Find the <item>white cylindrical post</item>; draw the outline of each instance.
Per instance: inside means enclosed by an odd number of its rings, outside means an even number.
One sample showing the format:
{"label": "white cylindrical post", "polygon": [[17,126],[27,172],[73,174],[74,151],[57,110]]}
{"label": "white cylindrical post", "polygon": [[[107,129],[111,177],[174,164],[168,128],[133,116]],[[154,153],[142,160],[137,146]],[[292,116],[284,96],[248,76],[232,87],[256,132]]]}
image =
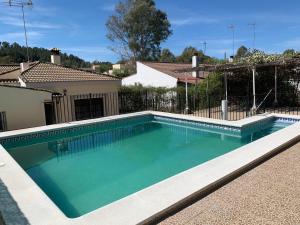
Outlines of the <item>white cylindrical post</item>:
{"label": "white cylindrical post", "polygon": [[255,84],[256,68],[257,67],[253,67],[252,69],[253,75],[253,106],[251,110],[253,115],[254,113],[255,115],[257,107],[256,106],[256,95]]}
{"label": "white cylindrical post", "polygon": [[189,113],[188,98],[188,90],[187,79],[187,75],[185,75],[185,93],[186,97],[185,95],[186,99],[185,110],[185,114],[188,114]]}
{"label": "white cylindrical post", "polygon": [[222,110],[222,119],[224,120],[228,120],[228,101],[226,100],[222,100],[221,108]]}
{"label": "white cylindrical post", "polygon": [[228,100],[228,92],[227,79],[227,71],[225,74],[225,100]]}

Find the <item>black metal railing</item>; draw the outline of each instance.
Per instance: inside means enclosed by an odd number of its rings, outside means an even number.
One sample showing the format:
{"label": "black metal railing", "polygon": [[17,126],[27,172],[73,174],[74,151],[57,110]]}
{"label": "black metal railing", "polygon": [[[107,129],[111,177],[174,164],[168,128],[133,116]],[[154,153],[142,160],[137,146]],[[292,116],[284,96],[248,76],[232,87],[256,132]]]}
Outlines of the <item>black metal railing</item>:
{"label": "black metal railing", "polygon": [[276,94],[275,93],[274,91],[272,92],[261,106],[257,113],[265,113],[265,112],[269,113],[290,114],[295,115],[299,115],[300,113],[300,93],[292,90],[293,91],[287,92],[280,92]]}
{"label": "black metal railing", "polygon": [[[188,104],[186,107],[186,94],[183,92],[178,92],[172,91],[165,93],[161,93],[145,91],[125,91],[119,92],[120,110],[120,114],[127,113],[149,110],[167,112],[181,114],[188,114],[194,116],[205,117],[210,118],[221,119],[222,113],[221,106],[221,102],[224,98],[223,95],[214,95],[212,94],[208,95],[201,93],[188,93]],[[245,117],[249,115],[249,108],[248,97],[242,96],[231,96],[229,99],[229,113],[228,115],[230,120],[237,120]]]}

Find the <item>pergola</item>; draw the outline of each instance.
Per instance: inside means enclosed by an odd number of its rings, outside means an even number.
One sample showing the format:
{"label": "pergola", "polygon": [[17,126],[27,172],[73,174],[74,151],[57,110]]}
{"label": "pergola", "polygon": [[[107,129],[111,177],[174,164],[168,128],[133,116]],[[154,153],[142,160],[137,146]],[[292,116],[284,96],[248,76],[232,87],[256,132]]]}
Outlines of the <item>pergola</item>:
{"label": "pergola", "polygon": [[[215,72],[219,72],[224,74],[225,94],[225,100],[228,101],[228,91],[227,87],[228,77],[235,73],[239,72],[241,73],[246,72],[252,72],[253,97],[253,105],[251,110],[254,114],[256,112],[260,105],[256,106],[256,75],[261,71],[269,70],[273,69],[274,73],[274,95],[275,93],[274,102],[276,105],[277,101],[277,84],[278,70],[281,69],[288,70],[292,70],[296,72],[300,71],[300,57],[295,57],[293,58],[283,58],[279,60],[274,61],[265,63],[249,64],[251,63],[234,63],[212,64],[202,64],[195,68],[188,70],[183,71],[185,72],[198,71]],[[270,90],[266,97],[270,94],[272,90]]]}

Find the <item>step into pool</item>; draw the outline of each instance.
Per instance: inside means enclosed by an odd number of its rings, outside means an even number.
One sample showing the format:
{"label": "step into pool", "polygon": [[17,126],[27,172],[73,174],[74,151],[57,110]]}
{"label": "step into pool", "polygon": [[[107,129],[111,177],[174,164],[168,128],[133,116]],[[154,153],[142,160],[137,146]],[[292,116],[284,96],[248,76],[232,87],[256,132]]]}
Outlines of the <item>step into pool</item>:
{"label": "step into pool", "polygon": [[294,122],[277,120],[273,118],[242,130],[233,126],[218,125],[158,116],[138,116],[133,118],[121,119],[92,125],[66,129],[53,132],[47,132],[12,138],[0,141],[4,147],[9,153],[36,183],[68,217],[75,218],[116,201],[177,174],[215,158],[286,127]]}

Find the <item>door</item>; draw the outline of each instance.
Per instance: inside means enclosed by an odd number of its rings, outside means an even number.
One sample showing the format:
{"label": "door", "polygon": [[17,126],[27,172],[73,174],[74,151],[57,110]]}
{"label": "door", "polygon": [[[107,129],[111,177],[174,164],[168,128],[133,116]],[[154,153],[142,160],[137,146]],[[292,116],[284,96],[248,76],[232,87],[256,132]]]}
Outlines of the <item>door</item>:
{"label": "door", "polygon": [[103,102],[103,98],[92,98],[88,99],[79,99],[74,101],[75,109],[75,114],[76,120],[82,120],[96,118],[103,117],[104,115]]}
{"label": "door", "polygon": [[48,102],[44,103],[45,114],[46,124],[47,125],[55,124],[56,123],[54,110],[54,106],[53,102]]}

